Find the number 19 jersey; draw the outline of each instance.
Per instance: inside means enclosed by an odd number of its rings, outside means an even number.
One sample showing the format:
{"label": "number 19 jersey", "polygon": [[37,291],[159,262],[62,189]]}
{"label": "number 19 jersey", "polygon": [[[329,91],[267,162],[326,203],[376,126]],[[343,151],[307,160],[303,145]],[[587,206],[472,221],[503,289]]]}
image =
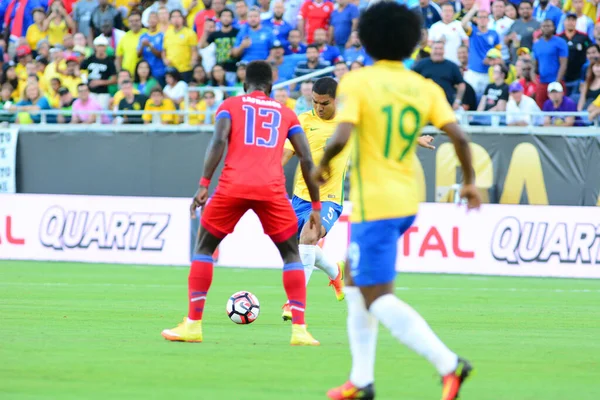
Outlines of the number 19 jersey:
{"label": "number 19 jersey", "polygon": [[231,119],[231,128],[224,168],[215,193],[235,197],[257,200],[268,200],[277,195],[286,195],[285,178],[281,162],[285,140],[295,134],[303,133],[300,123],[292,110],[278,103],[259,91],[226,99],[217,110],[216,119],[227,118]]}
{"label": "number 19 jersey", "polygon": [[373,66],[350,72],[343,77],[338,87],[337,102],[337,120],[354,124],[350,198],[353,205],[351,221],[358,222],[398,218],[417,214],[418,207],[417,178],[415,167],[417,138],[421,135],[422,127],[429,123],[439,128],[457,120],[442,89],[432,81],[404,68],[401,62],[387,61],[378,61]]}

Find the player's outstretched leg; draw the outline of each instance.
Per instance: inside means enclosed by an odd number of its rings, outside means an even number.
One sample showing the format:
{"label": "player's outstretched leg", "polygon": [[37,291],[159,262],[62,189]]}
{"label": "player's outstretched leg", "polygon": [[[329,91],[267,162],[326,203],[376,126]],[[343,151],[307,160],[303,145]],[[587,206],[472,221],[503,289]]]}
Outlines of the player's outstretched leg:
{"label": "player's outstretched leg", "polygon": [[335,295],[338,301],[342,301],[345,297],[344,290],[344,279],[345,261],[340,261],[337,263],[332,262],[321,248],[317,245],[315,248],[315,266],[325,272],[328,276],[330,281],[328,285],[333,287]]}
{"label": "player's outstretched leg", "polygon": [[202,331],[202,319],[205,301],[212,282],[213,274],[213,260],[212,255],[222,239],[215,237],[202,226],[198,239],[196,248],[188,278],[188,314],[176,328],[162,330],[162,336],[166,339],[172,341],[195,342],[202,342],[203,338]]}
{"label": "player's outstretched leg", "polygon": [[280,253],[284,263],[283,272],[283,283],[292,315],[292,332],[291,345],[319,345],[318,341],[314,339],[306,329],[305,318],[306,295],[305,276],[305,271],[298,252],[298,247],[296,235],[295,234],[283,242],[275,243]]}

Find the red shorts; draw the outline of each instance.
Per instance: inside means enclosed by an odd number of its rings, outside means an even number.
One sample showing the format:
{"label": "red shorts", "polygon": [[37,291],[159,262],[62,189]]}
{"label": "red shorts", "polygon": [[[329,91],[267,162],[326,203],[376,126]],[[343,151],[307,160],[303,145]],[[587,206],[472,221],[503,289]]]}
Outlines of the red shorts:
{"label": "red shorts", "polygon": [[278,196],[272,199],[266,200],[255,200],[232,197],[215,193],[204,208],[201,219],[202,226],[210,233],[214,236],[221,239],[233,232],[237,223],[248,210],[253,210],[257,215],[263,227],[264,233],[272,239],[274,243],[280,243],[297,234],[297,219],[290,202],[285,196]]}

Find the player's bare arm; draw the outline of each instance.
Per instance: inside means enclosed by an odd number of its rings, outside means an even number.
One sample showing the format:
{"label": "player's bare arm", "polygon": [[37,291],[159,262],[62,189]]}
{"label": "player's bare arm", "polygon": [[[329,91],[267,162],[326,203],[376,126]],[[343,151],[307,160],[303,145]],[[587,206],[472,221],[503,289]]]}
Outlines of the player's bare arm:
{"label": "player's bare arm", "polygon": [[282,158],[282,166],[285,166],[293,156],[295,154],[292,150],[284,148]]}
{"label": "player's bare arm", "polygon": [[221,118],[217,120],[212,138],[208,146],[206,153],[204,167],[204,172],[197,191],[190,207],[190,214],[192,218],[195,218],[195,210],[199,207],[204,205],[208,199],[208,188],[211,179],[224,153],[231,128],[231,120],[228,118]]}
{"label": "player's bare arm", "polygon": [[469,209],[479,208],[481,204],[481,198],[474,182],[474,173],[472,165],[472,156],[468,140],[465,134],[458,124],[454,122],[444,125],[442,129],[449,137],[454,145],[455,151],[462,167],[464,178],[464,182],[459,196],[467,200]]}
{"label": "player's bare arm", "polygon": [[332,159],[342,151],[347,144],[354,128],[354,124],[346,122],[342,122],[337,126],[336,130],[330,140],[325,149],[324,155],[319,166],[316,167],[311,177],[319,185],[323,184],[328,180],[330,172],[330,168],[329,164]]}
{"label": "player's bare arm", "polygon": [[424,148],[429,149],[435,149],[435,146],[431,144],[435,138],[429,135],[423,135],[419,137],[417,141],[418,145]]}
{"label": "player's bare arm", "polygon": [[299,160],[302,174],[307,186],[313,207],[310,217],[310,228],[315,229],[316,233],[321,231],[320,204],[320,198],[319,187],[315,182],[311,180],[311,174],[314,169],[314,165],[308,142],[305,133],[299,133],[291,136],[289,139]]}

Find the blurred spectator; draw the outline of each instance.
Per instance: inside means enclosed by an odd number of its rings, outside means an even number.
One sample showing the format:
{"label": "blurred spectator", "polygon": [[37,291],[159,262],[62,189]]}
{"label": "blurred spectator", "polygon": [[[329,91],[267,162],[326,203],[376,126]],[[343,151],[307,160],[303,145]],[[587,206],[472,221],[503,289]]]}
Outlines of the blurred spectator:
{"label": "blurred spectator", "polygon": [[359,60],[354,60],[350,65],[350,71],[352,71],[360,69],[364,67],[364,64]]}
{"label": "blurred spectator", "polygon": [[107,109],[107,107],[103,107],[98,101],[91,96],[90,89],[87,84],[82,83],[77,88],[79,96],[78,99],[73,102],[72,107],[72,115],[71,124],[91,124],[99,121],[104,124],[109,123],[108,115],[105,114],[95,113]]}
{"label": "blurred spectator", "polygon": [[441,6],[441,20],[432,25],[429,32],[429,41],[430,45],[435,42],[442,41],[445,47],[444,50],[445,58],[459,65],[458,55],[457,57],[458,49],[462,45],[460,44],[468,45],[468,38],[460,22],[453,19],[454,17],[454,8],[451,3],[446,3]]}
{"label": "blurred spectator", "polygon": [[212,20],[217,21],[217,17],[225,8],[225,0],[213,0],[208,3],[211,7],[201,11],[197,14],[195,18],[193,27],[199,41],[205,31],[205,27],[204,26],[207,20]]}
{"label": "blurred spectator", "polygon": [[[142,59],[148,63],[152,71],[152,75],[163,85],[166,68],[162,58],[164,34],[158,30],[158,17],[157,13],[153,12],[148,15],[148,31],[142,33],[139,39],[139,43],[137,49],[137,55]],[[144,94],[149,95],[149,91]]]}
{"label": "blurred spectator", "polygon": [[222,65],[226,72],[227,81],[231,83],[235,81],[236,62],[234,57],[230,54],[235,44],[236,37],[239,32],[240,31],[232,26],[234,16],[232,11],[228,9],[224,9],[219,16],[221,23],[221,29],[210,34],[207,39],[207,44],[215,44],[216,58],[216,63]]}
{"label": "blurred spectator", "polygon": [[198,43],[196,35],[191,29],[184,26],[184,20],[181,10],[173,10],[170,15],[172,26],[164,35],[163,56],[163,61],[167,67],[173,67],[181,74],[184,81],[190,82],[192,74],[192,66],[196,64],[198,59],[198,52],[196,47]]}
{"label": "blurred spectator", "polygon": [[591,103],[587,109],[588,113],[588,119],[593,122],[597,119],[600,114],[600,96],[599,96]]}
{"label": "blurred spectator", "polygon": [[[162,8],[167,12],[164,14],[168,15],[177,9],[183,16],[184,10],[181,0],[156,0],[150,6],[146,8],[142,14],[142,23],[144,26],[148,26],[148,21],[150,13],[157,13],[160,18],[161,15],[160,9]],[[166,20],[160,22],[167,22]]]}
{"label": "blurred spectator", "polygon": [[83,34],[86,38],[88,45],[91,45],[93,36],[93,33],[91,32],[92,14],[96,9],[99,5],[98,0],[78,0],[74,5],[73,15],[73,19],[76,25],[76,31]]}
{"label": "blurred spectator", "polygon": [[520,18],[513,23],[504,39],[505,44],[508,46],[511,54],[511,60],[514,62],[517,58],[517,50],[522,47],[527,48],[531,50],[533,46],[533,38],[534,32],[538,30],[541,25],[539,21],[533,19],[533,5],[531,1],[527,0],[523,0],[519,5],[519,14]]}
{"label": "blurred spectator", "polygon": [[542,23],[547,20],[551,20],[556,28],[559,24],[562,16],[562,12],[560,8],[550,3],[549,0],[539,0],[539,5],[535,7],[534,17],[538,22]]}
{"label": "blurred spectator", "polygon": [[30,48],[35,49],[40,41],[47,38],[47,30],[45,26],[45,21],[46,15],[44,9],[40,7],[33,10],[33,19],[34,23],[27,28],[26,38]]}
{"label": "blurred spectator", "polygon": [[285,47],[285,55],[296,54],[306,54],[306,45],[303,43],[301,43],[301,35],[298,30],[294,29],[295,30],[291,30],[288,36],[288,43]]}
{"label": "blurred spectator", "polygon": [[335,64],[334,75],[335,79],[339,82],[344,75],[348,72],[349,72],[349,68],[346,62],[340,60]]}
{"label": "blurred spectator", "polygon": [[43,57],[47,59],[48,60],[50,60],[50,47],[49,43],[46,39],[42,39],[37,43],[36,47],[36,51],[38,55]]}
{"label": "blurred spectator", "polygon": [[452,2],[453,1],[448,1],[449,4],[455,4],[455,9],[457,12],[455,15],[455,19],[461,22],[464,18],[473,8],[475,4],[475,0],[462,0],[458,1],[459,0]]}
{"label": "blurred spectator", "polygon": [[139,60],[138,55],[138,46],[142,35],[146,30],[142,29],[141,20],[141,15],[139,12],[135,11],[129,15],[128,20],[130,29],[119,42],[116,52],[116,66],[117,70],[126,69],[133,75],[137,64]]}
{"label": "blurred spectator", "polygon": [[235,86],[242,88],[242,92],[240,93],[243,93],[243,85],[245,81],[246,73],[246,63],[242,62],[237,63],[236,80],[236,84]]}
{"label": "blurred spectator", "polygon": [[313,81],[303,81],[300,86],[300,97],[297,99],[294,111],[298,115],[308,111],[312,110],[312,95]]}
{"label": "blurred spectator", "polygon": [[413,70],[424,77],[432,80],[440,86],[444,90],[448,102],[452,105],[454,110],[460,109],[465,89],[465,85],[459,69],[456,64],[444,58],[444,43],[440,42],[434,42],[431,47],[431,56],[416,63]]}
{"label": "blurred spectator", "polygon": [[517,20],[519,16],[517,8],[517,5],[514,3],[509,2],[505,3],[505,16],[512,20],[513,22]]}
{"label": "blurred spectator", "polygon": [[581,33],[586,34],[591,40],[594,36],[594,22],[591,18],[584,14],[584,8],[585,0],[573,0],[572,3],[573,7],[572,11],[570,11],[563,15],[557,29],[557,31],[559,34],[565,31],[565,20],[572,15],[575,20],[575,27],[574,29]]}
{"label": "blurred spectator", "polygon": [[587,75],[585,80],[582,85],[581,89],[581,93],[579,97],[578,102],[577,110],[582,111],[586,110],[593,101],[600,96],[600,61],[595,61],[588,69]]}
{"label": "blurred spectator", "polygon": [[351,32],[357,30],[358,25],[359,11],[358,7],[347,0],[337,0],[337,8],[334,8],[331,17],[329,32],[329,37],[332,44],[337,46],[340,52],[343,52],[349,40]]}
{"label": "blurred spectator", "polygon": [[330,18],[334,8],[333,3],[322,0],[306,0],[301,7],[298,16],[298,28],[306,43],[311,44],[313,43],[313,37],[315,30],[320,29],[328,30],[329,26]]}
{"label": "blurred spectator", "polygon": [[196,15],[207,7],[205,5],[203,0],[181,0],[182,8],[186,17],[186,26],[193,28]]}
{"label": "blurred spectator", "polygon": [[587,48],[586,53],[586,61],[581,69],[580,75],[580,79],[582,82],[585,81],[587,75],[588,67],[593,63],[600,60],[600,46],[597,44],[593,44]]}
{"label": "blurred spectator", "polygon": [[496,65],[501,65],[507,68],[508,73],[505,81],[508,85],[517,79],[517,74],[515,66],[510,64],[507,66],[502,58],[501,52],[496,48],[492,48],[487,52],[486,57],[489,66],[488,71],[489,79],[489,83],[492,83],[494,79],[493,76],[493,67]]}
{"label": "blurred spectator", "polygon": [[300,60],[305,58],[301,55],[290,55],[284,58],[284,49],[282,44],[278,41],[276,41],[270,51],[269,56],[267,60],[273,68],[277,69],[279,78],[285,81],[293,78],[296,66]]}
{"label": "blurred spectator", "polygon": [[172,68],[168,68],[166,74],[165,73],[166,84],[163,91],[164,95],[174,103],[178,105],[182,102],[185,96],[187,89],[187,83],[181,80],[181,76],[177,70]]}
{"label": "blurred spectator", "polygon": [[[224,68],[221,65],[217,64],[212,68],[210,75],[209,86],[218,87],[225,87],[229,86],[229,85],[226,79],[225,72]],[[228,92],[219,90],[215,90],[216,101],[220,102],[227,97]]]}
{"label": "blurred spectator", "polygon": [[109,0],[98,0],[98,7],[94,9],[91,15],[90,26],[90,30],[89,43],[102,32],[107,23],[113,28],[121,30],[124,28],[121,13],[111,4],[109,4]]}
{"label": "blurred spectator", "polygon": [[[189,103],[183,102],[179,105],[180,111],[187,111],[188,117],[188,121],[189,125],[197,125],[201,124],[201,121],[204,121],[204,116],[197,113],[201,110],[199,109],[200,103],[200,92],[196,90],[189,90],[188,97]],[[196,84],[190,83],[188,86],[189,89],[196,88]],[[182,114],[179,118],[179,123],[183,123],[185,119]]]}
{"label": "blurred spectator", "polygon": [[73,34],[66,32],[62,38],[62,42],[61,43],[67,53],[73,53],[75,44],[74,43],[74,39]]}
{"label": "blurred spectator", "polygon": [[289,97],[289,92],[287,88],[279,88],[281,89],[276,89],[274,92],[274,99],[279,103],[293,110],[295,109],[296,102],[297,101]]}
{"label": "blurred spectator", "polygon": [[272,18],[273,14],[270,7],[270,0],[256,0],[260,13],[260,17],[261,21],[264,21]]}
{"label": "blurred spectator", "polygon": [[176,114],[164,113],[166,111],[175,111],[176,107],[172,101],[164,96],[162,91],[159,87],[155,87],[151,92],[150,98],[146,103],[144,109],[145,112],[142,118],[145,124],[149,124],[153,122],[153,112],[164,112],[157,117],[161,122],[163,124],[175,124],[178,120]]}
{"label": "blurred spectator", "polygon": [[[81,33],[78,32],[73,35],[74,51],[79,52],[84,59],[91,56],[93,53],[93,49],[88,46],[86,37]],[[40,49],[38,49],[38,53],[40,53]]]}
{"label": "blurred spectator", "polygon": [[208,83],[208,76],[204,68],[201,64],[199,64],[193,67],[193,74],[191,83],[193,83],[197,86],[201,87],[202,86],[206,86]]}
{"label": "blurred spectator", "polygon": [[[123,97],[118,104],[118,111],[142,111],[144,108],[148,98],[142,94],[136,93],[135,94],[132,80],[124,80],[121,85],[121,89],[123,94]],[[142,115],[124,115],[122,116],[124,124],[143,124]]]}
{"label": "blurred spectator", "polygon": [[137,65],[134,77],[134,88],[138,90],[140,94],[142,94],[147,97],[150,95],[151,91],[154,87],[160,86],[159,82],[153,77],[152,71],[149,63],[145,60],[141,60]]}
{"label": "blurred spectator", "polygon": [[167,7],[162,6],[160,7],[159,7],[157,12],[158,22],[158,30],[163,33],[165,33],[171,26],[169,10],[168,11]]}
{"label": "blurred spectator", "polygon": [[108,43],[107,51],[107,55],[114,58],[116,54],[116,50],[120,41],[126,33],[122,30],[114,28],[111,21],[105,21],[101,27],[102,33],[99,37],[103,37],[107,39]]}
{"label": "blurred spectator", "polygon": [[416,13],[421,15],[423,26],[428,29],[434,24],[441,21],[441,10],[439,5],[429,0],[419,0],[418,6],[413,9]]}
{"label": "blurred spectator", "polygon": [[568,53],[568,45],[564,40],[554,35],[555,29],[553,22],[548,19],[543,22],[541,26],[542,30],[542,37],[533,45],[533,53],[536,64],[536,71],[539,76],[539,83],[537,87],[536,100],[538,106],[543,107],[548,98],[547,89],[549,84],[553,82],[562,82],[567,69]]}
{"label": "blurred spectator", "polygon": [[524,94],[529,97],[535,98],[536,92],[537,84],[534,78],[533,70],[533,66],[531,62],[521,60],[517,60],[517,70],[520,64],[520,74],[518,74],[518,81],[524,89]]}
{"label": "blurred spectator", "polygon": [[[585,1],[582,10],[583,14],[584,14],[594,21],[596,20],[597,16],[597,4],[591,0],[591,2]],[[565,0],[563,10],[566,11],[577,12],[575,2],[570,0]]]}
{"label": "blurred spectator", "polygon": [[257,8],[252,8],[248,14],[248,21],[247,25],[243,26],[237,36],[235,46],[232,50],[232,55],[244,61],[248,62],[256,60],[264,60],[268,57],[270,48],[272,47],[274,41],[274,37],[271,31],[260,24],[260,14]]}
{"label": "blurred spectator", "polygon": [[462,45],[458,48],[457,52],[457,56],[459,68],[460,69],[462,74],[464,75],[464,74],[468,69],[468,60],[469,50],[467,46],[466,45]]}
{"label": "blurred spectator", "polygon": [[25,36],[28,29],[34,22],[33,17],[33,10],[41,7],[45,9],[48,2],[37,0],[4,0],[0,2],[0,32],[6,33],[6,37],[9,37],[12,41]]}
{"label": "blurred spectator", "polygon": [[248,6],[245,0],[236,0],[235,5],[235,11],[236,19],[235,24],[234,24],[237,29],[241,29],[241,27],[247,23]]}
{"label": "blurred spectator", "polygon": [[[44,96],[39,86],[33,83],[26,84],[24,91],[24,98],[14,105],[9,108],[9,111],[16,113],[15,123],[20,124],[40,123],[41,119],[41,115],[37,111],[44,110],[50,110],[51,108],[49,102]],[[47,118],[48,122],[52,122],[52,118],[48,115]]]}
{"label": "blurred spectator", "polygon": [[204,24],[204,32],[201,36],[198,42],[200,46],[199,53],[199,58],[202,64],[206,70],[210,70],[216,63],[216,46],[213,44],[208,45],[207,42],[208,37],[213,33],[217,31],[217,21],[214,19],[207,19]]}
{"label": "blurred spectator", "polygon": [[303,0],[283,0],[285,10],[283,18],[292,28],[296,29],[298,25],[298,21],[300,10],[303,4]]}
{"label": "blurred spectator", "polygon": [[587,34],[576,31],[577,15],[569,12],[564,20],[564,32],[557,36],[564,40],[568,47],[568,59],[566,72],[564,76],[567,95],[578,93],[580,83],[579,79],[582,67],[586,60],[586,49],[592,44]]}
{"label": "blurred spectator", "polygon": [[106,110],[110,97],[108,87],[117,83],[117,72],[114,63],[114,59],[107,56],[106,52],[108,44],[107,38],[99,37],[94,40],[95,54],[82,63],[81,68],[88,71],[87,78],[89,88],[96,101]]}
{"label": "blurred spectator", "polygon": [[43,26],[43,31],[47,31],[48,39],[51,45],[63,44],[65,35],[70,31],[74,31],[76,28],[75,23],[66,11],[63,5],[60,1],[54,1],[50,9],[50,13],[44,21]]}
{"label": "blurred spectator", "polygon": [[77,89],[82,82],[80,69],[79,60],[75,55],[71,55],[66,58],[66,70],[64,74],[59,74],[60,78],[61,85],[69,90],[73,96],[77,97],[78,95]]}
{"label": "blurred spectator", "polygon": [[359,39],[357,31],[352,31],[349,41],[343,57],[345,61],[351,64],[355,61],[359,61],[363,65],[370,65],[374,62],[366,52]]}
{"label": "blurred spectator", "polygon": [[20,80],[26,80],[27,76],[26,65],[32,61],[32,52],[30,48],[26,45],[22,45],[17,48],[16,53],[17,63],[15,67],[16,72]]}
{"label": "blurred spectator", "polygon": [[[549,99],[545,101],[542,110],[545,112],[577,112],[577,107],[574,101],[568,97],[564,96],[563,87],[560,82],[552,82],[547,87]],[[544,120],[544,126],[575,126],[575,116],[546,116]]]}
{"label": "blurred spectator", "polygon": [[60,73],[64,73],[66,70],[66,61],[64,60],[63,53],[60,49],[52,48],[50,51],[50,57],[51,62],[46,66],[44,73],[45,80],[48,82],[53,78],[59,76]]}
{"label": "blurred spectator", "polygon": [[523,86],[518,82],[513,82],[509,87],[509,91],[510,97],[506,106],[506,124],[509,126],[524,126],[533,125],[537,118],[532,118],[531,113],[540,112],[540,109],[532,98],[525,95]]}
{"label": "blurred spectator", "polygon": [[201,123],[206,124],[214,124],[214,117],[218,107],[216,100],[215,93],[209,90],[203,93],[203,101],[200,102],[198,107],[200,111],[204,113],[200,117]]}
{"label": "blurred spectator", "polygon": [[[293,29],[291,25],[283,20],[283,17],[285,10],[283,2],[279,0],[274,1],[272,6],[273,14],[271,18],[262,21],[263,26],[269,29],[271,29],[275,39],[280,41],[284,46],[288,43],[288,37],[291,30]],[[267,0],[267,5],[269,3]]]}
{"label": "blurred spectator", "polygon": [[16,70],[14,65],[10,63],[5,63],[3,66],[3,73],[0,77],[0,83],[3,87],[6,83],[10,84],[13,89],[12,96],[15,101],[18,101],[20,98],[21,89],[23,88],[19,81],[18,77],[16,73]]}
{"label": "blurred spectator", "polygon": [[69,113],[57,114],[57,123],[65,124],[71,122],[72,116],[72,107],[75,100],[70,90],[64,87],[60,87],[57,91],[59,98],[59,104],[57,108],[62,111],[65,111]]}
{"label": "blurred spectator", "polygon": [[[130,72],[126,70],[121,70],[118,74],[117,78],[117,82],[118,90],[109,101],[109,109],[117,110],[120,102],[125,95],[122,90],[122,86],[125,81],[132,81],[132,76]],[[137,89],[134,89],[134,94],[139,94],[139,90],[138,92]]]}
{"label": "blurred spectator", "polygon": [[[60,108],[60,95],[58,92],[61,87],[61,81],[57,78],[53,78],[50,82],[48,90],[46,94],[46,98],[48,99],[51,108]],[[69,89],[65,88],[67,91]]]}
{"label": "blurred spectator", "polygon": [[[462,20],[463,27],[467,30],[470,44],[469,51],[469,60],[468,69],[464,75],[464,80],[472,86],[477,96],[481,96],[489,81],[488,68],[485,62],[487,52],[491,49],[499,45],[499,38],[496,32],[488,29],[488,22],[489,12],[482,10],[477,10],[475,6]],[[476,26],[468,27],[469,22],[476,12]]]}
{"label": "blurred spectator", "polygon": [[478,111],[505,111],[509,95],[508,90],[508,86],[505,82],[507,70],[503,65],[495,65],[493,71],[494,82],[490,84],[486,87],[478,107]]}
{"label": "blurred spectator", "polygon": [[502,59],[506,62],[509,62],[510,58],[509,51],[504,39],[514,22],[515,21],[506,16],[505,17],[506,7],[504,0],[493,0],[491,9],[492,13],[489,18],[488,27],[491,30],[495,30],[498,34],[501,46]]}
{"label": "blurred spectator", "polygon": [[306,75],[317,70],[323,69],[328,67],[329,65],[322,62],[319,57],[319,51],[317,46],[313,44],[308,46],[306,54],[307,60],[303,62],[299,62],[296,67],[294,74],[295,78]]}
{"label": "blurred spectator", "polygon": [[319,50],[321,59],[327,64],[332,65],[336,62],[341,59],[341,55],[338,47],[334,46],[329,46],[326,44],[327,40],[327,32],[323,29],[316,29],[313,34],[313,43],[317,46]]}

